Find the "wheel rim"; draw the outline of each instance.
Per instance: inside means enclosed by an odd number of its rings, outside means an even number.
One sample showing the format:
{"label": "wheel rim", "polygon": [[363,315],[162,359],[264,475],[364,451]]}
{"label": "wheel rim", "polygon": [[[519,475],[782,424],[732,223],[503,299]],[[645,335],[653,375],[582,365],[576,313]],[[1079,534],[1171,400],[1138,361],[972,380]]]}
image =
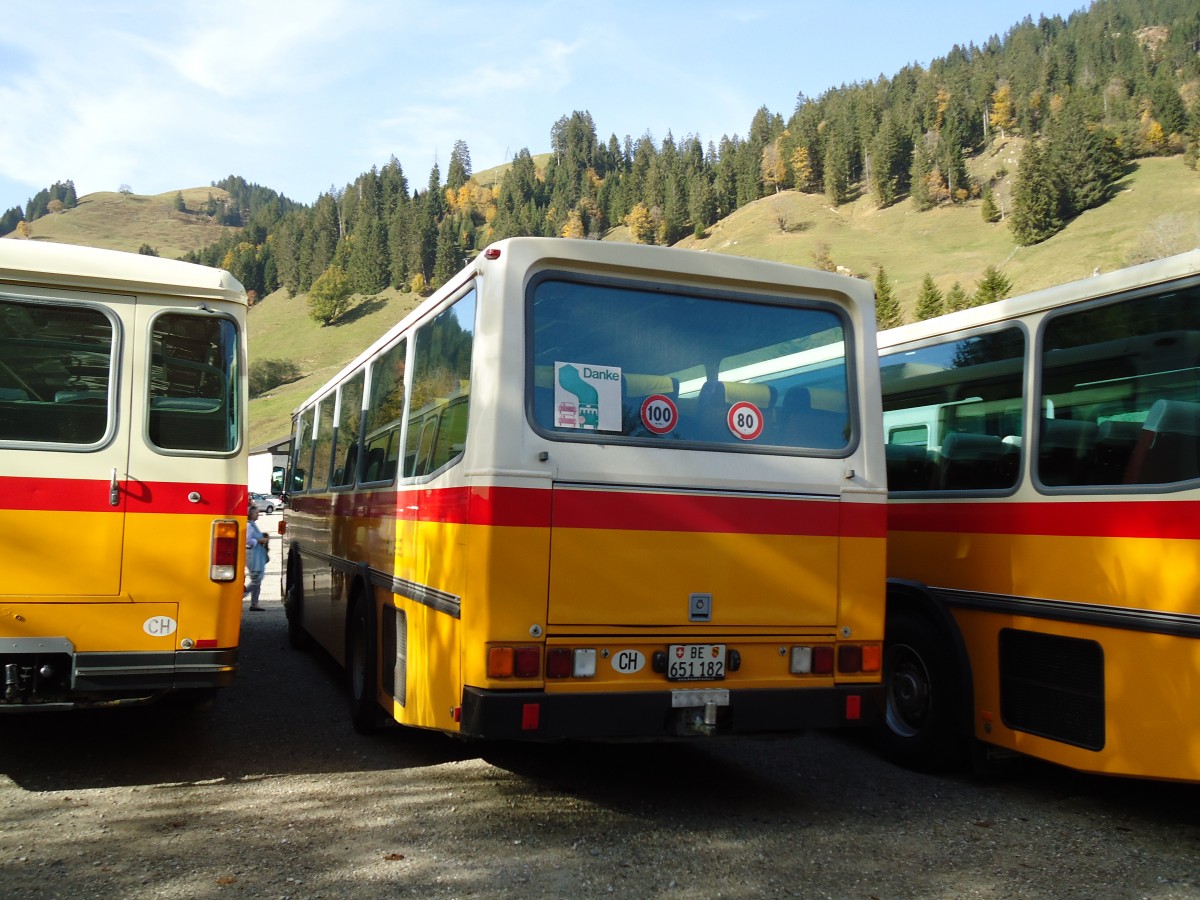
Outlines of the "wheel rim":
{"label": "wheel rim", "polygon": [[889,728],[895,733],[903,737],[915,737],[925,728],[930,718],[933,699],[932,683],[928,669],[919,653],[907,645],[898,645],[891,648],[886,675],[887,705],[886,719]]}

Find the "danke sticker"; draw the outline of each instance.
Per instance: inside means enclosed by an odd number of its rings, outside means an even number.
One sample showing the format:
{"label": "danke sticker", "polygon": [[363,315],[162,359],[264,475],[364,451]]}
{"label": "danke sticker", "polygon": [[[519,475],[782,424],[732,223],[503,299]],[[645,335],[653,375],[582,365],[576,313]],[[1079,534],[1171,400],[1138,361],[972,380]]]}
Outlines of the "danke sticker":
{"label": "danke sticker", "polygon": [[559,428],[571,428],[583,430],[621,431],[621,390],[622,376],[620,367],[561,362],[555,362],[555,408],[554,425]]}

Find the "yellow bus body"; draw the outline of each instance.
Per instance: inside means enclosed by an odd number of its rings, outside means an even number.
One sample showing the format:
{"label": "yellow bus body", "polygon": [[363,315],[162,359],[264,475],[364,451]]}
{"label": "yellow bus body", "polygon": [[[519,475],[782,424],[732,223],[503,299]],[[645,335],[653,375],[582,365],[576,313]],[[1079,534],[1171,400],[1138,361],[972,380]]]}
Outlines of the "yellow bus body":
{"label": "yellow bus body", "polygon": [[[664,413],[698,428],[702,375],[631,374],[632,350],[618,376],[581,364],[584,377],[619,379],[625,424],[606,426],[612,436],[547,425],[552,367],[527,357],[527,334],[546,330],[528,318],[540,284],[552,301],[559,291],[628,291],[647,307],[676,291],[701,303],[761,301],[768,316],[802,308],[846,333],[854,415],[873,408],[870,293],[853,281],[770,264],[635,247],[534,239],[502,242],[362,355],[298,410],[291,497],[286,516],[285,602],[295,643],[314,640],[351,671],[356,727],[368,728],[376,706],[398,723],[472,737],[529,739],[656,739],[742,733],[793,733],[805,727],[862,726],[878,718],[885,542],[879,449],[861,421],[814,450],[779,446],[771,379],[811,377],[841,364],[841,347],[825,352],[788,344],[781,359],[747,352],[727,364],[726,407],[716,435],[674,447],[650,432]],[[429,397],[420,382],[421,334],[465,297],[473,303],[473,368],[439,382],[441,392],[470,391],[468,419],[456,419],[446,462],[424,473],[419,462],[445,442],[433,421],[454,403]],[[411,394],[404,429],[371,414],[387,375],[379,371],[383,359],[400,359]],[[366,476],[373,451],[396,460],[396,476]],[[689,664],[665,659],[669,651],[710,655]],[[552,661],[570,658],[570,672],[552,671]],[[655,344],[640,351],[645,359],[666,351]],[[827,663],[807,668],[813,651]]]}
{"label": "yellow bus body", "polygon": [[[891,611],[906,621],[903,655],[921,641],[912,632],[913,615],[921,616],[933,645],[925,659],[932,681],[922,686],[911,657],[894,668],[889,716],[899,756],[916,747],[948,705],[963,730],[986,747],[1014,751],[1086,772],[1186,781],[1200,781],[1200,739],[1192,736],[1200,691],[1200,447],[1190,415],[1200,410],[1196,373],[1200,368],[1200,250],[1188,254],[882,333],[880,343],[889,472],[895,476],[889,506],[888,563]],[[974,435],[969,486],[948,487],[955,430]],[[1061,433],[1074,435],[1065,446],[1055,442]],[[938,755],[932,740],[920,751]]]}
{"label": "yellow bus body", "polygon": [[246,496],[244,291],[228,273],[200,266],[91,248],[4,241],[0,243],[0,468],[0,532],[3,536],[3,575],[0,591],[0,713],[147,702],[175,689],[191,689],[194,697],[231,682],[236,668],[243,577]]}

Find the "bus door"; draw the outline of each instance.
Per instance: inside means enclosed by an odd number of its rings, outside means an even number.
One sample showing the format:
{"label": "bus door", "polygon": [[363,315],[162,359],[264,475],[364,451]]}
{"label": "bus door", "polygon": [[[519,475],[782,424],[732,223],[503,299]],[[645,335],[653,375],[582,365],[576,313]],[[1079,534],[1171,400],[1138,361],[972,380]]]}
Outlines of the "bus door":
{"label": "bus door", "polygon": [[[239,457],[241,413],[239,332],[235,319],[216,310],[214,302],[186,309],[150,298],[139,298],[133,337],[143,347],[133,366],[129,453],[120,489],[127,509],[124,588],[134,601],[178,602],[202,592],[214,598],[226,589],[209,576],[217,530],[246,515],[246,465]],[[233,580],[241,585],[240,565]],[[237,537],[239,563],[243,540]]]}
{"label": "bus door", "polygon": [[134,297],[105,295],[103,305],[87,293],[18,288],[0,291],[0,495],[0,530],[5,536],[5,566],[0,594],[15,597],[62,597],[77,600],[106,600],[120,594],[127,495],[125,489],[130,432],[131,355],[129,351],[135,305]]}

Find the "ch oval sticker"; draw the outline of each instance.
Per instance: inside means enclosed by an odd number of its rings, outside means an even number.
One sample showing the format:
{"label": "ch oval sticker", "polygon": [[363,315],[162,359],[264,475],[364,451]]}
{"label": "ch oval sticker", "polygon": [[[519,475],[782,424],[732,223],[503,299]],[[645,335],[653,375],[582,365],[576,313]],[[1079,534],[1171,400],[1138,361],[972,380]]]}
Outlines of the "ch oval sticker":
{"label": "ch oval sticker", "polygon": [[146,620],[143,624],[143,629],[145,633],[153,637],[164,637],[173,634],[177,628],[177,622],[173,618],[166,616],[154,616]]}
{"label": "ch oval sticker", "polygon": [[612,656],[611,663],[613,669],[620,674],[633,674],[638,672],[645,666],[645,656],[637,650],[628,649],[616,651]]}

